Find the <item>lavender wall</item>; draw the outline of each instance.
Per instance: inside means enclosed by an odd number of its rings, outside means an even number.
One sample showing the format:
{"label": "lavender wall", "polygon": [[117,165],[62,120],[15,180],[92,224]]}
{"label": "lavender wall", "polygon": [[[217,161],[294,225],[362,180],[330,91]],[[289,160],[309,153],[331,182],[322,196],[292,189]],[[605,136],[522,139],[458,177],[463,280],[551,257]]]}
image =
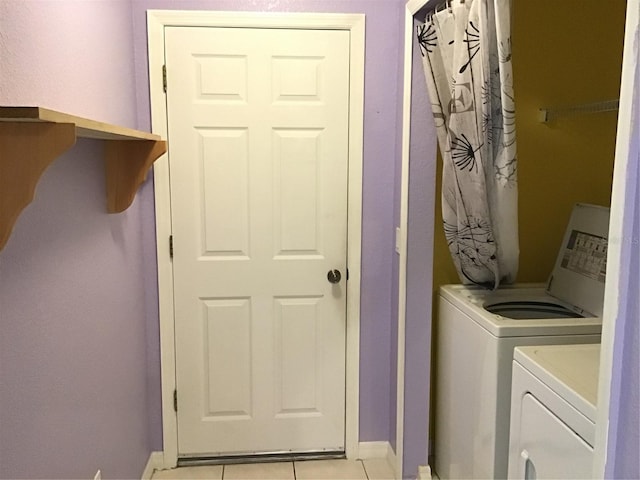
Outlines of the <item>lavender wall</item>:
{"label": "lavender wall", "polygon": [[[152,184],[145,184],[132,208],[120,215],[105,215],[103,169],[99,142],[81,139],[75,148],[58,159],[45,174],[37,190],[36,200],[23,212],[0,260],[0,478],[89,478],[100,467],[105,478],[138,478],[150,450],[161,448],[159,359]],[[144,129],[149,127],[148,86],[144,11],[148,8],[354,12],[367,14],[361,373],[361,441],[392,439],[395,431],[394,380],[397,265],[393,252],[393,227],[397,224],[399,137],[399,73],[401,66],[402,0],[287,0],[252,0],[239,5],[231,0],[166,1],[144,0],[31,0],[19,1],[0,0],[0,104],[35,104]],[[411,170],[405,412],[405,471],[410,475],[425,461],[428,409],[429,281],[432,206],[435,135],[425,114],[426,98],[414,98]],[[620,376],[614,378],[609,478],[638,477],[637,452],[638,393],[638,350],[637,299],[629,293],[638,287],[636,269],[626,290],[627,320],[620,325],[615,360]],[[131,33],[131,4],[135,37]],[[135,48],[135,69],[130,54]]]}
{"label": "lavender wall", "polygon": [[[640,364],[640,299],[638,295],[640,287],[640,254],[638,248],[640,241],[640,135],[636,118],[634,137],[631,143],[628,169],[625,173],[628,183],[625,201],[625,209],[629,216],[629,221],[625,221],[622,243],[621,283],[618,301],[621,313],[616,323],[612,371],[609,422],[609,435],[607,449],[607,462],[605,466],[605,479],[640,479],[640,461],[638,457],[640,450],[640,376],[638,368]],[[633,96],[636,110],[640,109],[640,93],[636,91]],[[636,68],[636,86],[640,75],[640,64]]]}
{"label": "lavender wall", "polygon": [[[364,148],[363,222],[361,315],[360,441],[389,440],[395,432],[395,419],[390,419],[391,364],[391,323],[397,312],[392,312],[391,293],[395,279],[393,273],[394,237],[394,191],[396,183],[396,164],[399,160],[400,125],[397,118],[398,104],[401,96],[398,71],[402,68],[401,33],[403,0],[256,0],[241,2],[230,0],[186,0],[179,3],[169,0],[134,0],[135,74],[140,128],[149,128],[148,74],[146,24],[146,9],[195,9],[199,10],[364,13],[366,17],[365,107]],[[159,363],[159,338],[157,316],[150,314],[146,325],[151,335],[149,361],[153,371]],[[149,292],[155,287],[156,275],[154,264],[147,262],[146,271]],[[161,416],[160,404],[153,399],[151,406],[152,424],[159,425]],[[150,212],[153,199],[144,192],[141,198],[145,211]],[[157,431],[153,438],[154,449],[160,448],[161,440]],[[159,379],[150,384],[151,391],[160,392]]]}
{"label": "lavender wall", "polygon": [[[37,188],[35,201],[23,212],[0,258],[0,478],[92,478],[99,468],[104,478],[139,478],[149,454],[146,412],[145,314],[144,309],[145,287],[141,260],[142,250],[139,203],[120,215],[107,215],[101,142],[81,139],[74,148],[57,159],[45,173]],[[0,0],[0,105],[36,104],[109,122],[136,126],[130,0],[98,0],[14,1]]]}
{"label": "lavender wall", "polygon": [[415,478],[419,465],[427,465],[431,362],[432,288],[435,178],[436,168],[436,134],[430,107],[419,48],[415,44],[413,50],[411,117],[411,141],[410,146],[407,275],[405,363],[405,395],[404,448],[403,471],[406,478]]}
{"label": "lavender wall", "polygon": [[639,323],[640,311],[638,292],[640,288],[639,272],[640,258],[637,246],[640,242],[639,219],[640,189],[636,189],[633,227],[627,240],[630,246],[630,262],[624,262],[629,274],[625,293],[621,299],[621,305],[625,305],[624,316],[618,321],[622,324],[617,326],[612,378],[609,443],[605,479],[640,479],[640,461],[638,457],[640,450],[640,374],[638,370],[640,363],[639,345],[640,333]]}

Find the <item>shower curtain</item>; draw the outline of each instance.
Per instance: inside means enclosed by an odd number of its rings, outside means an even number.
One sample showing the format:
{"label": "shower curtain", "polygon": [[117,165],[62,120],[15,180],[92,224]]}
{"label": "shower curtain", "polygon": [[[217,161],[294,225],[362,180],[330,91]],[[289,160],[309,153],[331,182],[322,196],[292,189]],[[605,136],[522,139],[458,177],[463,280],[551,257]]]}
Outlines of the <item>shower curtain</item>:
{"label": "shower curtain", "polygon": [[446,240],[460,278],[463,283],[495,288],[500,284],[515,282],[518,265],[517,192],[517,171],[510,27],[510,0],[452,0],[426,18],[425,23],[418,26],[417,34],[443,162],[442,193],[442,210]]}

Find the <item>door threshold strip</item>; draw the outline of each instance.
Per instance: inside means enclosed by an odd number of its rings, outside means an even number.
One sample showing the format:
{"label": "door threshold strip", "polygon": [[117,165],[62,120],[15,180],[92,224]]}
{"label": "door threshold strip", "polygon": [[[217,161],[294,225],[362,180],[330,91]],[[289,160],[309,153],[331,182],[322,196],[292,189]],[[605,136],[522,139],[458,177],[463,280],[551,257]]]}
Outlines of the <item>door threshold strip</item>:
{"label": "door threshold strip", "polygon": [[197,466],[208,465],[231,464],[264,463],[316,460],[341,459],[346,458],[345,451],[324,451],[320,452],[281,452],[254,454],[244,454],[220,456],[183,457],[178,459],[178,466]]}

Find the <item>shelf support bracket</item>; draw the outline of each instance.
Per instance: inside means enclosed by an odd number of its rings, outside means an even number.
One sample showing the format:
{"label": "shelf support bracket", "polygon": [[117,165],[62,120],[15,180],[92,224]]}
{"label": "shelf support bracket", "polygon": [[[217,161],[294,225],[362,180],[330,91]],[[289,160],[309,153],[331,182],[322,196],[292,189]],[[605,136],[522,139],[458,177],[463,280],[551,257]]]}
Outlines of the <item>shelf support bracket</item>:
{"label": "shelf support bracket", "polygon": [[46,168],[60,155],[73,146],[76,140],[75,125],[71,123],[56,123],[0,122],[0,250],[4,247],[22,210],[33,201],[37,184]]}
{"label": "shelf support bracket", "polygon": [[127,209],[132,203],[139,187],[145,180],[147,173],[154,161],[166,152],[167,146],[165,141],[144,140],[118,140],[105,143],[105,162],[107,193],[107,212],[112,213],[120,213]]}

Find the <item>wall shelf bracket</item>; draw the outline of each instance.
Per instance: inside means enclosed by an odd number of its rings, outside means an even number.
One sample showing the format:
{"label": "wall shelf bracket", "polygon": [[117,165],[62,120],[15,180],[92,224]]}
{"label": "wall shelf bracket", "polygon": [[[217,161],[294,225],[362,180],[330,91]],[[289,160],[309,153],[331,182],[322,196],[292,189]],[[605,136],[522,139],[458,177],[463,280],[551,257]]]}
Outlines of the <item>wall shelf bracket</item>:
{"label": "wall shelf bracket", "polygon": [[7,122],[0,122],[0,249],[5,245],[21,212],[34,198],[36,185],[46,169],[56,158],[74,145],[76,140],[74,124],[58,124]]}
{"label": "wall shelf bracket", "polygon": [[138,189],[143,182],[154,161],[167,151],[166,142],[156,135],[91,120],[37,107],[0,107],[0,250],[4,247],[21,212],[34,198],[36,186],[45,170],[55,159],[74,145],[77,137],[97,139],[106,141],[104,156],[106,175],[107,209],[108,213],[120,213],[130,206]]}
{"label": "wall shelf bracket", "polygon": [[166,152],[166,141],[143,141],[118,140],[109,142],[105,146],[105,167],[107,190],[107,213],[120,213],[127,209],[132,203],[136,193],[140,186],[145,180],[148,171],[156,159]]}

